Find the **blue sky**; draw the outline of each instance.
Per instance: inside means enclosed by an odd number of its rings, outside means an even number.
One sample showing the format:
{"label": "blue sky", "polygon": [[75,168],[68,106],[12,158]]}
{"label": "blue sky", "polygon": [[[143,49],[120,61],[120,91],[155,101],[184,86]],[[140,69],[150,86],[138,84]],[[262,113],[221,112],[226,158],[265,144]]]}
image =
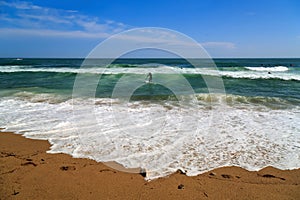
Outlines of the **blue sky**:
{"label": "blue sky", "polygon": [[300,57],[300,0],[294,0],[179,0],[175,1],[163,0],[126,1],[122,0],[92,0],[88,1],[78,0],[38,0],[26,1],[0,0],[0,57],[84,57],[99,43],[113,34],[133,28],[146,27],[161,27],[176,30],[191,37],[201,44],[212,57]]}

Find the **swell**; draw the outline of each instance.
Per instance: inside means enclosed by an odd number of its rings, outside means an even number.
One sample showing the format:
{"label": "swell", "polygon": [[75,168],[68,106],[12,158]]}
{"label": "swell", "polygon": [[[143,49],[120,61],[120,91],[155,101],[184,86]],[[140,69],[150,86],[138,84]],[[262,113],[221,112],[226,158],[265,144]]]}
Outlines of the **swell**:
{"label": "swell", "polygon": [[277,72],[269,73],[265,71],[241,70],[234,69],[226,70],[223,69],[219,71],[209,69],[201,68],[193,69],[195,68],[184,68],[182,69],[178,67],[170,67],[146,68],[128,66],[128,67],[93,68],[81,68],[83,69],[75,68],[58,67],[52,68],[6,68],[0,67],[0,74],[28,73],[59,73],[68,75],[85,74],[94,74],[98,75],[103,74],[109,75],[110,74],[118,75],[129,74],[137,74],[144,75],[150,72],[154,74],[173,74],[194,75],[214,76],[218,76],[226,78],[243,79],[262,79],[275,80],[296,81],[300,81],[300,73],[294,72]]}

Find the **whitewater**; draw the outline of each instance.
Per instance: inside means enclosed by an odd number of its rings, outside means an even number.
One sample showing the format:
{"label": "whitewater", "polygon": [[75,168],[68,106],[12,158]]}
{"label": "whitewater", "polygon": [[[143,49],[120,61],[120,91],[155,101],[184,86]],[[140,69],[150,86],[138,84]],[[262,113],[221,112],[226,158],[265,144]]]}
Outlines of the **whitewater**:
{"label": "whitewater", "polygon": [[[74,59],[26,59],[20,60],[0,59],[0,127],[5,131],[11,131],[29,138],[47,140],[52,144],[48,153],[65,153],[76,157],[93,159],[99,162],[115,161],[128,168],[142,167],[147,171],[147,180],[166,176],[180,169],[190,176],[199,174],[223,166],[239,166],[249,170],[258,170],[267,166],[273,166],[282,169],[300,168],[300,61],[296,59],[216,59],[217,71],[204,66],[195,69],[184,60],[168,59],[121,60],[108,66],[95,65],[81,67],[82,60]],[[135,77],[141,86],[136,89],[128,101],[113,95],[114,89],[123,76]],[[95,77],[100,79],[94,96],[74,96],[74,82],[79,74],[88,81]],[[191,85],[193,92],[176,94],[155,82],[158,76],[167,83],[172,83],[179,74]],[[224,84],[225,93],[208,93],[206,82],[202,79],[206,76],[211,77],[221,77]],[[147,84],[143,81],[150,71],[153,75],[153,84]]]}

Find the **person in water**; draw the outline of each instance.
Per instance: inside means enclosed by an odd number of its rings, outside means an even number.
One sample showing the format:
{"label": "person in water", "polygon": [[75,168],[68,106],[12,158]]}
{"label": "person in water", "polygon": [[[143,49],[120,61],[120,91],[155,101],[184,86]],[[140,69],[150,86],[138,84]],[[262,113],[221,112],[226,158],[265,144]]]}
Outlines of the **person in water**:
{"label": "person in water", "polygon": [[148,77],[148,81],[149,83],[152,82],[152,74],[153,73],[149,72],[146,77],[146,80]]}

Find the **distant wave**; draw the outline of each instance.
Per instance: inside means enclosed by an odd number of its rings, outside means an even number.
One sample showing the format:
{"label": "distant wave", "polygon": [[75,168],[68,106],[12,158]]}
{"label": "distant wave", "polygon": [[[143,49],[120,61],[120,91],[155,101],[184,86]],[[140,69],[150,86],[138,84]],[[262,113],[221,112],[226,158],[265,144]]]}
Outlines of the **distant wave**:
{"label": "distant wave", "polygon": [[[64,73],[85,74],[83,73],[92,74],[108,74],[106,75],[115,74],[139,74],[144,75],[150,72],[154,74],[178,74],[191,75],[195,74],[213,76],[219,76],[231,78],[258,79],[272,79],[289,80],[293,80],[300,81],[300,74],[295,73],[291,72],[288,68],[284,66],[268,67],[246,67],[239,70],[231,71],[231,69],[225,70],[223,69],[219,71],[211,68],[185,68],[162,65],[157,67],[149,66],[144,67],[143,65],[132,67],[111,67],[107,68],[103,67],[84,67],[80,68],[64,67],[44,67],[22,66],[12,65],[14,66],[0,66],[0,72],[4,73],[27,72],[43,72]],[[275,72],[270,74],[266,72]],[[242,70],[247,69],[249,70]]]}
{"label": "distant wave", "polygon": [[275,72],[281,72],[290,70],[287,68],[289,67],[283,66],[276,66],[274,67],[245,67],[246,69],[254,71],[260,71]]}

